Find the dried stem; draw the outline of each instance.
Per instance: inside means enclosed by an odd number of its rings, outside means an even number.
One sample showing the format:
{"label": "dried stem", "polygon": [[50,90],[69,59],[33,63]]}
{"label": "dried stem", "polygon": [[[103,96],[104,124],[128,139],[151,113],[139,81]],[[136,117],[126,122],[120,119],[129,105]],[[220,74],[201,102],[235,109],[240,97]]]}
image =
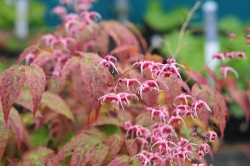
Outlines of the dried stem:
{"label": "dried stem", "polygon": [[177,47],[173,56],[175,58],[178,54],[180,51],[182,44],[183,37],[187,26],[189,23],[194,13],[198,8],[201,4],[200,0],[199,2],[198,0],[193,7],[189,12],[186,19],[181,28],[180,32],[179,39]]}

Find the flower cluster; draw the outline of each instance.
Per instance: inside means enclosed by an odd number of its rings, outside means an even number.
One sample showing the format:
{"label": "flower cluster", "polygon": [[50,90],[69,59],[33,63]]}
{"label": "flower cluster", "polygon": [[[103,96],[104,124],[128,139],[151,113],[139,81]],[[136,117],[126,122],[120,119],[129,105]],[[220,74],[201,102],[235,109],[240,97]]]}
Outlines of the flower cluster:
{"label": "flower cluster", "polygon": [[[205,142],[214,142],[217,138],[217,134],[213,131],[208,131],[198,145],[192,141],[197,137],[198,134],[195,130],[190,133],[191,140],[186,139],[177,132],[176,126],[186,127],[185,119],[188,117],[195,118],[199,118],[198,113],[202,107],[211,113],[212,111],[206,102],[201,100],[195,99],[189,94],[183,93],[175,97],[173,104],[175,108],[170,113],[166,106],[151,107],[147,107],[146,111],[150,116],[151,122],[151,126],[142,126],[138,124],[133,125],[130,121],[125,121],[123,125],[126,131],[126,139],[130,139],[140,144],[140,151],[134,156],[131,159],[137,158],[140,163],[144,166],[148,165],[161,166],[168,164],[175,165],[186,162],[186,160],[191,162],[194,157],[203,158],[210,150],[210,146]],[[139,100],[139,95],[142,100],[143,98],[143,94],[153,90],[158,92],[162,91],[160,84],[168,88],[164,81],[165,77],[170,77],[174,79],[181,79],[180,70],[177,66],[182,66],[177,63],[175,59],[171,58],[166,60],[167,64],[158,63],[151,61],[138,61],[133,64],[131,68],[139,67],[142,77],[147,69],[150,73],[151,78],[141,81],[136,78],[118,78],[116,84],[112,89],[113,91],[99,98],[102,104],[106,101],[110,101],[118,110],[120,106],[124,109],[124,104],[129,106],[129,100],[133,98],[134,99]],[[111,65],[118,74],[118,70],[115,65],[117,61],[115,57],[110,54],[100,61],[96,68],[98,71],[98,67],[102,64],[109,69]],[[118,93],[118,87],[122,86],[126,86],[125,90],[132,93],[122,92]],[[168,91],[172,91],[170,87]]]}

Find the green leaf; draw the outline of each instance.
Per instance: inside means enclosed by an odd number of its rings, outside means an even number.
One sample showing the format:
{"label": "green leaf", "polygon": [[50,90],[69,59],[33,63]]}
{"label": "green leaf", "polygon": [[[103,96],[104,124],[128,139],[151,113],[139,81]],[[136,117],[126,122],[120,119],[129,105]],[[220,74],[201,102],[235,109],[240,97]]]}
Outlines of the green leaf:
{"label": "green leaf", "polygon": [[30,135],[32,147],[42,146],[46,146],[49,140],[49,132],[48,128],[44,127],[40,128],[39,130],[35,131],[33,131]]}
{"label": "green leaf", "polygon": [[0,94],[2,105],[2,107],[4,115],[4,119],[6,123],[8,122],[8,118],[10,110],[13,104],[17,98],[21,91],[24,85],[26,77],[25,76],[25,68],[22,66],[15,65],[11,67],[4,72],[1,77]]}
{"label": "green leaf", "polygon": [[46,81],[46,77],[44,72],[42,68],[41,68],[35,64],[31,64],[30,66],[26,67],[26,68],[25,72],[28,85],[29,85],[32,98],[33,104],[33,115],[35,115],[38,109],[38,107],[40,103],[42,98],[42,94],[44,93]]}
{"label": "green leaf", "polygon": [[54,154],[53,150],[49,149],[45,147],[38,147],[29,151],[24,154],[20,163],[22,164],[20,165],[27,166],[31,166],[41,163],[45,164],[49,163],[49,160],[53,159],[54,155]]}
{"label": "green leaf", "polygon": [[46,93],[45,91],[42,97],[42,101],[41,102],[43,106],[46,106],[51,109],[51,110],[63,115],[69,119],[73,121],[74,121],[73,114],[70,109],[69,107],[61,97],[57,95],[46,91]]}

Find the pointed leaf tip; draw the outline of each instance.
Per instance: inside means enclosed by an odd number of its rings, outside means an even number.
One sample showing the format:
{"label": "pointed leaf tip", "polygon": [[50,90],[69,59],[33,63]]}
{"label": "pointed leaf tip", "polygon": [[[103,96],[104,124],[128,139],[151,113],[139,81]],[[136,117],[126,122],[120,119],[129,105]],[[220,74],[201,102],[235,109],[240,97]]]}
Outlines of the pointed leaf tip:
{"label": "pointed leaf tip", "polygon": [[42,68],[41,68],[35,64],[31,64],[30,66],[27,66],[25,71],[27,82],[30,88],[31,96],[32,94],[33,108],[33,115],[34,117],[38,109],[38,107],[40,103],[42,98],[42,94],[44,93],[46,81],[46,77],[44,72]]}
{"label": "pointed leaf tip", "polygon": [[12,66],[3,73],[1,77],[1,81],[0,90],[1,88],[0,94],[2,105],[2,107],[4,115],[4,119],[7,124],[8,120],[8,117],[13,104],[17,98],[21,91],[24,85],[26,77],[25,76],[25,71],[24,66],[15,65],[13,66]]}

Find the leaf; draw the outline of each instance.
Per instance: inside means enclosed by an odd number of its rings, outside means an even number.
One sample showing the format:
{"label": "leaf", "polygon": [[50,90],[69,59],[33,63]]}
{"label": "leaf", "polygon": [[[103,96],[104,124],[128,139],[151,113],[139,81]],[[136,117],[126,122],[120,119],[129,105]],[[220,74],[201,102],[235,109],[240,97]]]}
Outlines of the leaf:
{"label": "leaf", "polygon": [[80,61],[79,57],[75,57],[73,56],[72,58],[66,61],[65,65],[64,65],[62,70],[61,73],[60,81],[60,85],[61,87],[63,83],[67,77],[70,73],[72,71],[80,67],[79,66]]}
{"label": "leaf", "polygon": [[23,124],[19,115],[18,111],[13,107],[12,106],[9,117],[9,121],[10,125],[14,131],[15,134],[17,139],[18,147],[19,149],[21,146],[21,145],[23,137],[24,130],[23,128]]}
{"label": "leaf", "polygon": [[84,82],[89,93],[93,101],[94,108],[96,113],[96,118],[97,120],[101,106],[101,104],[99,100],[98,101],[99,97],[103,96],[108,88],[108,86],[107,85],[110,80],[111,77],[109,71],[101,65],[97,70],[96,68],[97,64],[102,60],[97,54],[91,53],[85,53],[81,52],[79,53],[83,58],[80,63],[81,72],[83,77]]}
{"label": "leaf", "polygon": [[138,146],[135,140],[127,139],[125,139],[125,144],[130,156],[131,157],[135,156],[138,152]]}
{"label": "leaf", "polygon": [[[198,84],[197,83],[193,85],[192,90],[192,95],[196,100],[200,100],[205,101],[208,105],[209,103],[209,99],[207,98],[209,98],[208,94],[209,96],[208,92],[200,88]],[[199,109],[198,112],[199,119],[203,122],[206,127],[209,125],[209,120],[211,116],[210,112],[206,109],[202,107],[202,108]]]}
{"label": "leaf", "polygon": [[9,134],[9,129],[8,125],[4,122],[3,114],[1,110],[0,111],[0,163],[7,143]]}
{"label": "leaf", "polygon": [[130,46],[124,45],[120,45],[122,46],[118,46],[109,53],[112,54],[116,54],[119,59],[119,61],[121,64],[125,63],[126,59],[128,59],[138,53],[138,51],[136,47],[132,45],[133,46],[128,45]]}
{"label": "leaf", "polygon": [[108,162],[113,159],[120,150],[122,145],[124,141],[124,136],[123,136],[120,134],[114,134],[110,136],[107,140],[105,144],[109,147],[109,152],[107,156],[106,162]]}
{"label": "leaf", "polygon": [[0,94],[2,105],[4,116],[5,122],[7,123],[10,110],[14,102],[17,98],[21,91],[24,85],[25,81],[25,70],[23,66],[14,65],[8,69],[2,74],[1,81],[0,90]]}
{"label": "leaf", "polygon": [[136,35],[140,42],[144,52],[146,52],[148,47],[147,44],[146,40],[145,39],[142,35],[140,31],[137,29],[133,23],[127,21],[126,23],[125,21],[125,25]]}
{"label": "leaf", "polygon": [[91,159],[90,161],[93,166],[101,166],[105,158],[108,153],[109,147],[106,147],[108,146],[101,144],[97,144],[99,145],[95,146],[95,150],[94,154]]}
{"label": "leaf", "polygon": [[26,48],[19,57],[18,61],[17,62],[18,65],[20,65],[28,54],[34,52],[36,50],[37,46],[35,43],[34,45],[32,45]]}
{"label": "leaf", "polygon": [[74,91],[75,97],[76,95],[76,100],[81,102],[83,105],[84,109],[86,113],[90,113],[92,110],[93,101],[87,89],[87,87],[85,83],[83,78],[82,77],[81,72],[82,71],[78,70],[72,74],[72,84]]}
{"label": "leaf", "polygon": [[38,163],[42,163],[45,164],[49,163],[49,162],[52,158],[53,160],[54,154],[53,150],[49,149],[45,147],[38,147],[29,151],[24,154],[20,163],[21,165],[26,166],[26,165],[28,166],[32,166]]}
{"label": "leaf", "polygon": [[170,89],[168,89],[163,85],[160,84],[161,88],[164,92],[165,99],[169,113],[171,114],[171,113],[174,109],[175,108],[174,104],[174,100],[176,97],[177,96],[181,94],[182,92],[181,86],[178,85],[174,79],[175,78],[170,77],[165,79],[165,82],[166,86]]}
{"label": "leaf", "polygon": [[47,91],[43,94],[41,102],[43,106],[46,106],[52,110],[58,113],[63,115],[69,119],[73,121],[74,121],[74,118],[72,113],[69,107],[61,97],[55,94],[51,93]]}
{"label": "leaf", "polygon": [[50,60],[52,60],[54,57],[51,52],[46,50],[47,51],[43,51],[42,49],[42,51],[38,53],[32,63],[37,64],[35,65],[41,66],[43,65]]}
{"label": "leaf", "polygon": [[71,166],[85,166],[90,159],[91,159],[94,154],[94,149],[95,149],[93,145],[89,144],[81,144],[83,145],[78,145],[74,150],[73,155],[72,153]]}
{"label": "leaf", "polygon": [[102,29],[103,27],[104,29],[112,38],[115,42],[117,47],[118,46],[125,45],[131,46],[134,45],[137,49],[140,53],[141,52],[140,45],[138,41],[134,35],[133,34],[133,33],[128,30],[125,26],[120,23],[116,21],[102,21],[100,24]]}
{"label": "leaf", "polygon": [[58,162],[64,158],[65,154],[73,150],[77,147],[85,144],[90,144],[95,146],[96,145],[100,144],[101,142],[100,140],[94,137],[89,136],[85,134],[79,134],[74,137],[67,143],[62,147],[58,153],[55,158],[55,162]]}
{"label": "leaf", "polygon": [[[209,105],[212,110],[214,116],[218,124],[219,129],[221,133],[221,137],[222,139],[224,135],[224,131],[226,124],[226,118],[228,114],[228,113],[225,101],[223,97],[219,92],[215,91],[214,91],[208,86],[204,85],[200,85],[200,89],[197,84],[195,84],[192,89],[192,95],[198,99],[203,98],[204,101]],[[203,115],[202,120],[208,117],[203,114],[202,112],[201,115]],[[208,97],[206,101],[206,97],[204,97],[205,94],[209,96]],[[206,111],[208,112],[207,109]],[[204,112],[205,114],[205,111]]]}
{"label": "leaf", "polygon": [[121,155],[123,156],[119,156],[117,157],[108,164],[107,166],[128,166],[129,160],[130,160],[129,156],[125,155]]}
{"label": "leaf", "polygon": [[220,92],[222,87],[221,86],[220,82],[216,75],[209,67],[205,66],[204,67],[204,68],[206,71],[210,76],[213,80],[217,91]]}
{"label": "leaf", "polygon": [[102,28],[100,26],[99,31],[99,32],[97,36],[96,37],[96,42],[98,50],[98,51],[102,57],[106,56],[107,52],[108,54],[109,44],[109,36],[107,32]]}
{"label": "leaf", "polygon": [[[19,95],[16,101],[14,102],[17,104],[32,112],[33,112],[34,108],[33,110],[32,97],[33,96],[31,96],[29,91],[27,89],[26,91],[22,91]],[[38,111],[35,116],[39,117],[43,117],[43,115]]]}
{"label": "leaf", "polygon": [[31,64],[30,66],[26,67],[26,68],[25,72],[28,85],[29,85],[32,98],[33,104],[33,116],[35,115],[37,111],[42,98],[42,94],[44,93],[46,81],[46,77],[44,72],[42,68],[41,68],[35,64]]}
{"label": "leaf", "polygon": [[193,70],[188,70],[190,71],[186,70],[186,74],[192,79],[196,82],[200,84],[201,85],[205,85],[210,86],[206,78],[197,71]]}

